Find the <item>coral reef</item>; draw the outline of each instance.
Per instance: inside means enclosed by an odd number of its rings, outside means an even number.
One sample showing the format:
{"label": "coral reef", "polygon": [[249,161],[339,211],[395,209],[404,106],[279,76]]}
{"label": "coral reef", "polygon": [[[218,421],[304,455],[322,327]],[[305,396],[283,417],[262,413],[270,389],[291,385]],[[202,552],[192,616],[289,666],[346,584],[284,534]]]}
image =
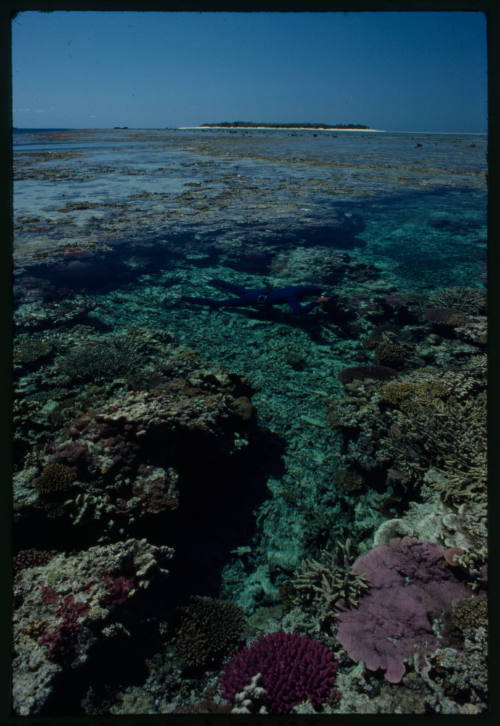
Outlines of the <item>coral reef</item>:
{"label": "coral reef", "polygon": [[388,367],[394,369],[399,369],[404,368],[408,354],[408,351],[406,347],[390,340],[386,340],[380,342],[375,349],[374,354],[375,359],[378,365]]}
{"label": "coral reef", "polygon": [[[14,707],[17,715],[53,718],[74,715],[237,714],[480,714],[487,709],[487,613],[486,381],[487,375],[485,138],[441,137],[400,154],[405,141],[382,134],[228,131],[112,130],[30,132],[15,138],[16,191],[21,194],[14,222],[14,640]],[[249,288],[309,283],[322,286],[329,298],[303,317],[281,310],[180,305],[185,296],[211,294],[214,278]]]}
{"label": "coral reef", "polygon": [[431,306],[437,308],[447,308],[456,311],[472,315],[485,314],[487,309],[487,295],[484,289],[477,287],[464,287],[454,286],[439,290],[431,294],[428,299]]}
{"label": "coral reef", "polygon": [[452,647],[438,648],[433,653],[414,659],[415,669],[431,693],[426,698],[428,709],[438,713],[476,715],[485,712],[488,707],[488,645],[487,632],[484,627],[467,630],[462,648],[458,650]]}
{"label": "coral reef", "polygon": [[456,578],[444,560],[443,552],[439,546],[407,537],[393,540],[387,545],[378,547],[359,557],[353,565],[353,572],[365,575],[370,588],[369,592],[361,596],[358,607],[351,610],[344,609],[337,617],[338,625],[336,636],[354,661],[363,660],[369,670],[384,669],[387,681],[398,684],[405,672],[404,661],[415,653],[430,652],[438,646],[438,640],[432,628],[432,619],[451,607],[453,601],[470,597],[473,593]]}
{"label": "coral reef", "polygon": [[418,368],[386,382],[375,382],[349,386],[349,395],[342,400],[331,402],[328,407],[327,418],[328,424],[342,431],[344,440],[342,460],[343,468],[373,477],[374,471],[392,487],[402,487],[403,491],[431,489],[438,489],[444,501],[457,506],[466,501],[473,502],[484,501],[486,496],[486,412],[484,356],[474,356],[467,368],[440,372],[424,368]]}
{"label": "coral reef", "polygon": [[[185,379],[171,379],[168,390],[122,391],[97,408],[87,410],[72,421],[44,446],[43,456],[36,455],[44,464],[40,474],[32,479],[31,488],[40,495],[36,506],[43,508],[50,517],[69,517],[73,524],[82,527],[91,524],[103,533],[111,534],[113,528],[129,528],[147,517],[155,517],[176,510],[179,505],[179,473],[187,468],[193,469],[196,461],[214,462],[218,458],[235,455],[248,446],[250,432],[256,424],[255,410],[248,395],[250,391],[245,380],[217,368],[205,369],[196,364],[188,363],[192,370]],[[21,507],[19,517],[24,515]]]}
{"label": "coral reef", "polygon": [[65,356],[60,359],[59,368],[61,372],[75,382],[97,381],[101,379],[109,380],[132,372],[140,365],[143,355],[141,340],[132,335],[121,335],[107,339],[105,345],[90,342],[70,350]]}
{"label": "coral reef", "polygon": [[53,462],[45,466],[40,475],[33,480],[33,485],[41,495],[48,497],[62,492],[67,493],[76,479],[74,470],[69,466],[57,462]]}
{"label": "coral reef", "polygon": [[57,552],[56,550],[43,550],[32,548],[28,548],[19,551],[15,556],[13,562],[14,570],[20,570],[29,567],[35,567],[42,566],[48,563]]}
{"label": "coral reef", "polygon": [[234,707],[231,709],[232,713],[244,714],[249,713],[259,713],[263,714],[268,713],[265,705],[268,695],[264,687],[258,685],[263,676],[259,673],[256,673],[251,679],[249,683],[238,693],[234,697]]}
{"label": "coral reef", "polygon": [[488,603],[487,596],[483,594],[479,596],[465,599],[454,602],[451,612],[451,619],[454,626],[464,633],[468,630],[475,630],[480,627],[485,629],[487,625],[488,607]]}
{"label": "coral reef", "polygon": [[15,341],[13,352],[14,373],[18,373],[33,369],[50,360],[54,352],[54,348],[48,340],[43,335],[28,335],[24,334],[18,336]]}
{"label": "coral reef", "polygon": [[[112,645],[114,632],[126,638],[132,637],[127,628],[127,616],[120,608],[126,600],[131,603],[157,579],[168,575],[165,565],[173,553],[170,548],[153,546],[145,540],[130,540],[104,546],[96,546],[71,555],[57,554],[44,565],[24,568],[16,573],[14,584],[14,673],[13,688],[14,710],[20,715],[32,715],[42,713],[48,698],[53,696],[61,680],[55,677],[63,670],[76,676],[78,670],[92,659],[96,642]],[[124,587],[124,578],[134,578],[134,587]]]}
{"label": "coral reef", "polygon": [[407,512],[400,518],[387,520],[375,531],[374,544],[387,544],[395,536],[410,536],[439,544],[443,548],[445,557],[449,563],[461,569],[461,575],[474,590],[484,585],[484,569],[487,565],[488,554],[487,543],[487,514],[485,501],[467,501],[457,506],[444,503],[436,491],[424,503],[411,502]]}
{"label": "coral reef", "polygon": [[225,667],[220,677],[220,682],[223,696],[233,704],[236,704],[236,696],[250,683],[253,676],[260,673],[261,686],[266,692],[265,705],[269,713],[281,714],[290,712],[293,706],[309,699],[316,709],[326,700],[334,683],[337,665],[330,651],[324,646],[296,633],[286,633],[281,631],[262,636],[234,656]]}
{"label": "coral reef", "polygon": [[368,587],[365,574],[357,574],[352,571],[352,557],[350,551],[350,541],[348,538],[345,544],[338,547],[335,553],[323,551],[319,561],[312,559],[305,559],[289,583],[295,592],[295,597],[314,613],[314,619],[318,621],[322,630],[327,629],[334,619],[336,606],[344,606],[350,608],[356,607],[360,597]]}
{"label": "coral reef", "polygon": [[387,366],[379,365],[368,365],[364,366],[355,366],[343,369],[339,374],[339,380],[344,384],[350,383],[355,380],[373,379],[374,380],[385,380],[391,378],[397,374],[395,370]]}
{"label": "coral reef", "polygon": [[242,610],[234,603],[214,598],[197,596],[192,598],[190,602],[179,610],[177,615],[179,624],[175,631],[175,650],[185,669],[200,669],[212,668],[221,662],[224,657],[232,654],[238,648],[243,638],[243,630],[244,622]]}

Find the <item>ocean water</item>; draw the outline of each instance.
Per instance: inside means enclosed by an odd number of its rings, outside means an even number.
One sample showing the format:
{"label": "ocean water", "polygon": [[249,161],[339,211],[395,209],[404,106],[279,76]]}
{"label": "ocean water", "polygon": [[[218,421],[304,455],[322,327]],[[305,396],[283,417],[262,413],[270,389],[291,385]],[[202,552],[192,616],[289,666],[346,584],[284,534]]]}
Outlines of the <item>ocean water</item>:
{"label": "ocean water", "polygon": [[[367,339],[385,326],[404,340],[405,317],[382,315],[383,300],[402,300],[399,310],[418,305],[446,288],[485,289],[487,236],[486,135],[284,131],[119,130],[37,130],[14,133],[14,292],[15,348],[31,337],[51,349],[46,359],[35,354],[16,377],[17,417],[16,470],[28,488],[47,460],[50,443],[69,422],[50,414],[68,407],[76,414],[119,400],[128,391],[123,370],[99,381],[70,382],[63,358],[89,343],[104,351],[114,338],[131,333],[152,342],[168,335],[178,345],[196,352],[203,367],[219,366],[247,379],[260,430],[255,450],[261,459],[246,471],[225,471],[224,493],[231,475],[235,508],[240,496],[246,512],[241,516],[224,504],[209,471],[206,485],[215,488],[204,515],[189,506],[171,530],[151,526],[151,541],[175,547],[169,590],[170,608],[192,595],[224,597],[275,629],[281,586],[303,561],[350,539],[360,554],[372,547],[375,530],[388,519],[400,516],[409,502],[388,502],[380,486],[345,498],[333,484],[344,452],[342,434],[327,423],[329,406],[347,394],[338,374],[348,367],[374,363]],[[336,308],[295,316],[285,304],[267,312],[251,307],[219,307],[182,301],[184,296],[221,299],[229,296],[212,285],[217,279],[247,288],[318,285],[336,300]],[[38,544],[28,533],[31,518],[26,490],[18,490],[20,520],[16,548],[66,549],[47,538]],[[131,358],[130,365],[151,376],[161,368],[161,349],[146,359]],[[136,534],[125,531],[98,532],[95,541],[104,543]],[[436,361],[416,356],[414,367],[436,366]],[[70,535],[67,550],[79,549]],[[456,355],[468,355],[466,345]]]}

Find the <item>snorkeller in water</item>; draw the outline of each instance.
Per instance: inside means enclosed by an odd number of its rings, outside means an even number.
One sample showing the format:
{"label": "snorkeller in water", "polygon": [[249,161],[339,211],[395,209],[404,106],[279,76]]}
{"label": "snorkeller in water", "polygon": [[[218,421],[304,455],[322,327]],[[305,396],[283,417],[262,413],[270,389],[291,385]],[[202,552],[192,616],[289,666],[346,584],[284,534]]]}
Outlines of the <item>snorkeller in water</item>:
{"label": "snorkeller in water", "polygon": [[[232,292],[237,297],[221,300],[211,298],[183,296],[180,301],[204,305],[214,308],[235,307],[255,307],[259,309],[268,310],[275,304],[288,304],[295,313],[300,315],[304,314],[328,301],[329,297],[321,287],[313,285],[302,285],[273,289],[269,286],[264,288],[248,289],[226,281],[215,279],[209,283],[220,289]],[[316,296],[314,300],[306,304],[302,305],[299,301],[306,297]]]}

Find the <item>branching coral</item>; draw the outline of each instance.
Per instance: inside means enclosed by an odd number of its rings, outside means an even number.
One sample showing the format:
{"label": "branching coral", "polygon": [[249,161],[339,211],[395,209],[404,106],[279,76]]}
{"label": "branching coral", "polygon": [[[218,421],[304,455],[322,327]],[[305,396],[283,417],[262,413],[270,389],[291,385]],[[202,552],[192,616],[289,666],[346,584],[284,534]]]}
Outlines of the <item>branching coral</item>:
{"label": "branching coral", "polygon": [[89,381],[104,379],[109,380],[115,377],[135,372],[142,362],[144,364],[144,354],[142,350],[142,341],[135,335],[120,335],[105,339],[107,344],[103,345],[98,342],[86,344],[72,350],[61,359],[59,366],[61,371],[70,377],[74,382]]}
{"label": "branching coral", "polygon": [[485,355],[471,357],[469,367],[441,372],[428,369],[417,369],[395,380],[368,385],[363,384],[351,390],[348,397],[330,404],[327,411],[327,422],[342,431],[344,440],[340,469],[350,469],[362,473],[385,472],[389,485],[394,477],[390,472],[398,472],[398,479],[406,490],[427,485],[440,491],[444,500],[457,504],[486,496],[486,378]]}
{"label": "branching coral", "polygon": [[456,713],[466,715],[475,715],[485,711],[488,706],[488,644],[487,631],[483,626],[466,632],[462,649],[446,648],[439,648],[432,653],[414,656],[414,668],[434,695],[434,707],[442,713]]}
{"label": "branching coral", "polygon": [[485,314],[487,307],[487,297],[486,292],[483,288],[469,287],[449,287],[437,291],[429,296],[429,302],[432,307],[439,308],[448,308],[457,311],[474,315],[477,314]]}
{"label": "branching coral", "polygon": [[334,554],[323,550],[320,560],[308,559],[304,560],[295,575],[290,582],[296,593],[296,596],[306,604],[314,605],[315,616],[323,627],[328,626],[334,618],[336,605],[355,607],[361,594],[368,588],[365,576],[353,573],[351,569],[352,559],[350,548],[350,541],[348,538],[344,545],[340,545]]}
{"label": "branching coral", "polygon": [[220,677],[223,696],[234,704],[237,696],[251,681],[252,677],[260,672],[261,676],[259,684],[265,691],[265,705],[269,713],[281,714],[290,712],[294,706],[309,699],[316,709],[328,698],[335,679],[337,664],[328,648],[302,635],[280,631],[262,636],[237,654],[229,661]]}
{"label": "branching coral", "polygon": [[470,402],[444,406],[441,411],[416,411],[411,418],[401,415],[397,417],[389,432],[381,441],[386,459],[394,461],[397,467],[412,476],[420,474],[430,486],[439,490],[444,501],[459,503],[470,498],[486,498],[487,465],[486,460],[486,402],[484,396],[478,396]]}
{"label": "branching coral", "polygon": [[265,704],[268,695],[265,689],[258,684],[262,677],[260,673],[256,673],[251,679],[249,683],[240,692],[235,695],[234,700],[235,704],[232,709],[232,713],[268,713]]}
{"label": "branching coral", "polygon": [[416,410],[423,409],[435,409],[442,410],[444,407],[444,403],[452,394],[452,389],[443,382],[437,379],[414,381],[392,381],[384,384],[380,389],[380,393],[384,401],[401,410],[409,413]]}

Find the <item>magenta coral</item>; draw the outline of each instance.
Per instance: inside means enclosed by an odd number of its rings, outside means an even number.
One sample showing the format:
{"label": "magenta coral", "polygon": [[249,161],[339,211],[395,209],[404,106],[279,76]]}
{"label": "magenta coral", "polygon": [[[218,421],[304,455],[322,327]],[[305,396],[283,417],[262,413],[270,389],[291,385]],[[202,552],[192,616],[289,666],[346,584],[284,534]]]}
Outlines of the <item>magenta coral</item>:
{"label": "magenta coral", "polygon": [[45,644],[49,646],[48,656],[51,660],[60,664],[66,663],[70,661],[76,656],[77,648],[78,635],[82,628],[79,618],[87,614],[90,609],[89,604],[75,601],[73,595],[68,595],[59,606],[56,613],[62,616],[62,620],[54,631],[44,634],[40,640],[40,644]]}
{"label": "magenta coral", "polygon": [[134,576],[132,575],[129,577],[123,576],[119,576],[115,578],[111,577],[109,570],[105,570],[103,574],[107,592],[105,599],[106,604],[117,606],[123,604],[128,598],[128,594],[134,585]]}
{"label": "magenta coral", "polygon": [[289,713],[294,705],[309,700],[316,709],[329,697],[335,678],[337,664],[328,648],[302,635],[280,631],[260,637],[249,646],[244,648],[232,657],[220,677],[223,696],[234,705],[236,695],[244,689],[255,674],[261,673],[259,684],[267,691],[266,704],[269,713]]}
{"label": "magenta coral", "polygon": [[451,607],[454,600],[470,597],[473,593],[457,579],[446,563],[443,551],[438,545],[406,537],[393,540],[387,545],[374,548],[357,559],[351,570],[356,574],[364,574],[370,587],[370,591],[360,599],[358,608],[339,613],[337,638],[354,661],[363,660],[369,670],[385,669],[385,678],[390,682],[398,684],[405,672],[404,660],[414,653],[433,651],[439,644],[432,626],[432,619]]}

